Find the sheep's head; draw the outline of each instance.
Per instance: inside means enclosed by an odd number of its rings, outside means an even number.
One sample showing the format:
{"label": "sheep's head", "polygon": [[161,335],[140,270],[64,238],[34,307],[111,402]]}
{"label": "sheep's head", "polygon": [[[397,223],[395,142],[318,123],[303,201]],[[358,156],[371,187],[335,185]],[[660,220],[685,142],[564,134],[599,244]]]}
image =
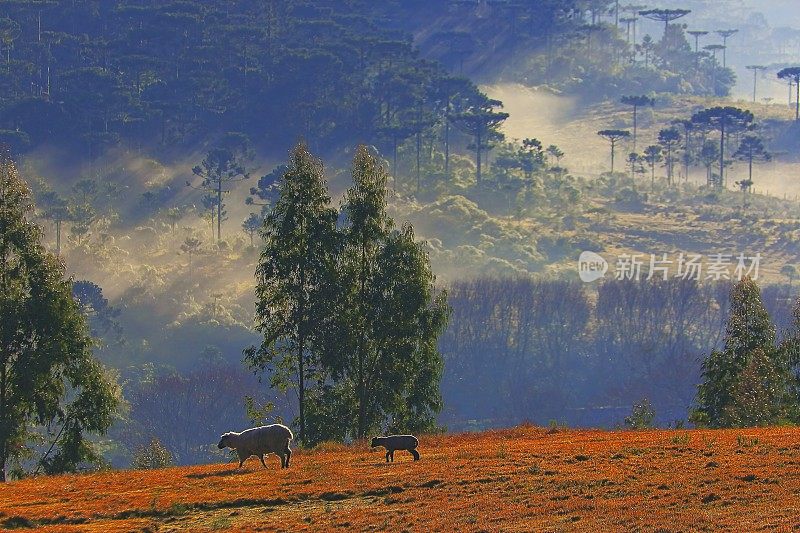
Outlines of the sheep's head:
{"label": "sheep's head", "polygon": [[230,434],[228,433],[222,435],[220,440],[218,444],[218,449],[222,449],[228,446],[226,443],[227,439],[228,439]]}
{"label": "sheep's head", "polygon": [[380,446],[379,439],[379,437],[373,437],[371,443],[371,447],[374,448]]}

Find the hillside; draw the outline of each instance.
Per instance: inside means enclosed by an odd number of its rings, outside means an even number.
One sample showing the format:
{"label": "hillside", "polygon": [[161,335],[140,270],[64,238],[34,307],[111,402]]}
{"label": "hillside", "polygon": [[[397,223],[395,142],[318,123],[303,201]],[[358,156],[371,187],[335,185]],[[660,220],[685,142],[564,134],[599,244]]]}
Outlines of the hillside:
{"label": "hillside", "polygon": [[213,530],[240,531],[504,531],[613,530],[670,531],[786,529],[798,527],[800,479],[800,430],[776,428],[714,431],[689,430],[628,432],[554,430],[525,426],[502,431],[421,438],[421,462],[399,452],[393,465],[383,464],[383,454],[363,446],[324,445],[312,451],[296,450],[291,470],[280,471],[273,456],[266,473],[254,458],[239,473],[230,464],[148,471],[127,471],[31,479],[0,485],[0,526],[24,530],[55,531],[209,531]]}

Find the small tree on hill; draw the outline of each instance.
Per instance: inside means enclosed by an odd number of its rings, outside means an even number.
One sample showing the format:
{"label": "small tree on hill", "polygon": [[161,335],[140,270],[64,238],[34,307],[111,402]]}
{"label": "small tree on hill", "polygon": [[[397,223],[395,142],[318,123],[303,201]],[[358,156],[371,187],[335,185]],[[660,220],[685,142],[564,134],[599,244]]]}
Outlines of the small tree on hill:
{"label": "small tree on hill", "polygon": [[654,183],[655,177],[655,167],[657,163],[663,160],[662,151],[661,146],[655,145],[650,145],[645,148],[643,155],[644,161],[649,165],[651,172],[651,182]]}
{"label": "small tree on hill", "polygon": [[795,278],[798,276],[798,270],[796,266],[791,264],[786,264],[781,268],[780,273],[785,276],[786,276],[790,286],[791,287]]}
{"label": "small tree on hill", "polygon": [[259,215],[255,213],[251,213],[248,217],[242,224],[242,229],[248,236],[250,240],[250,246],[252,247],[254,243],[254,236],[258,231],[261,227],[263,223],[263,219]]}
{"label": "small tree on hill", "polygon": [[[194,187],[213,195],[215,200],[213,206],[216,210],[217,241],[221,241],[221,224],[224,217],[224,202],[223,195],[231,192],[227,188],[230,184],[249,179],[250,175],[245,166],[245,161],[250,158],[249,141],[243,139],[237,143],[225,142],[209,151],[201,163],[192,169],[193,173],[201,178],[201,183],[199,187]],[[191,183],[186,181],[187,186],[193,187]]]}
{"label": "small tree on hill", "polygon": [[616,146],[619,141],[630,137],[630,132],[623,130],[608,129],[610,130],[602,130],[597,133],[599,136],[603,137],[609,141],[611,146],[611,172],[614,173],[615,163],[615,154]]}
{"label": "small tree on hill", "polygon": [[139,470],[165,468],[174,464],[172,455],[166,447],[160,442],[158,438],[153,437],[149,444],[138,446],[133,455],[131,463],[131,468]]}
{"label": "small tree on hill", "polygon": [[667,171],[667,180],[669,185],[673,185],[674,165],[675,160],[674,153],[682,138],[680,133],[676,128],[672,127],[670,128],[663,129],[659,132],[658,139],[659,143],[663,148],[666,154],[665,157],[665,164]]}
{"label": "small tree on hill", "polygon": [[797,91],[796,112],[796,121],[800,121],[800,67],[788,67],[781,70],[776,74],[779,79],[787,79],[794,83]]}
{"label": "small tree on hill", "polygon": [[700,161],[702,162],[706,169],[707,175],[707,186],[711,186],[715,182],[712,172],[712,168],[719,158],[719,146],[714,140],[706,139],[700,151],[699,156]]}
{"label": "small tree on hill", "polygon": [[494,111],[503,105],[500,101],[482,97],[470,105],[466,111],[453,116],[451,119],[454,124],[474,139],[472,146],[475,150],[477,171],[476,180],[479,186],[482,182],[482,152],[491,147],[491,141],[495,140],[499,134],[497,127],[509,117],[508,113]]}
{"label": "small tree on hill", "polygon": [[42,217],[55,223],[56,235],[56,255],[61,255],[61,235],[63,223],[70,220],[70,209],[67,201],[54,191],[48,191],[42,195],[40,202],[43,212]]}
{"label": "small tree on hill", "polygon": [[720,135],[719,148],[719,179],[716,185],[721,188],[724,183],[725,153],[725,148],[727,136],[734,133],[738,133],[750,130],[753,125],[754,118],[753,114],[749,111],[734,107],[727,106],[725,107],[715,107],[706,109],[693,114],[691,121],[699,127],[707,131],[719,131]]}
{"label": "small tree on hill", "polygon": [[636,430],[652,428],[655,417],[655,411],[649,399],[645,398],[633,405],[631,414],[624,421],[627,428]]}
{"label": "small tree on hill", "polygon": [[737,150],[733,155],[734,158],[748,163],[748,183],[749,181],[748,191],[751,189],[753,181],[753,161],[767,161],[771,160],[771,154],[767,152],[762,140],[758,137],[754,135],[744,135]]}
{"label": "small tree on hill", "polygon": [[565,154],[558,146],[554,145],[547,146],[546,152],[548,156],[554,158],[556,161],[556,166],[560,166],[560,162],[562,158],[563,158]]}
{"label": "small tree on hill", "polygon": [[633,119],[632,152],[636,152],[637,134],[637,112],[639,107],[648,106],[654,106],[655,100],[652,98],[645,95],[641,95],[639,96],[623,96],[621,99],[621,103],[632,106],[633,108]]}

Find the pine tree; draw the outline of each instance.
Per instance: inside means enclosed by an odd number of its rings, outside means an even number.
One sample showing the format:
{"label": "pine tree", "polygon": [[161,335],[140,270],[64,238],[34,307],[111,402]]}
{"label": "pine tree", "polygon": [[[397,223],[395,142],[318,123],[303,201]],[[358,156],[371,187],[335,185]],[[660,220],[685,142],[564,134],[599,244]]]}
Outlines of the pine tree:
{"label": "pine tree", "polygon": [[36,471],[43,470],[48,473],[72,471],[85,462],[98,462],[100,457],[83,435],[87,432],[103,433],[110,427],[119,399],[118,388],[91,353],[92,344],[85,318],[72,294],[72,280],[64,278],[64,265],[41,245],[42,231],[28,219],[33,213],[29,190],[17,173],[15,165],[7,155],[0,155],[0,480],[5,481],[7,463],[34,455],[30,444],[35,426],[51,428],[44,436],[49,445],[42,457],[38,457]]}
{"label": "pine tree", "polygon": [[755,423],[775,423],[781,413],[786,399],[785,391],[788,378],[788,369],[781,351],[775,348],[775,329],[762,302],[759,288],[751,278],[744,278],[732,288],[730,309],[723,350],[713,351],[703,363],[703,381],[698,388],[697,407],[691,417],[696,424],[713,427],[722,427]]}
{"label": "pine tree", "polygon": [[299,441],[307,442],[308,434],[306,424],[306,395],[309,379],[315,374],[317,361],[314,345],[322,325],[326,308],[321,295],[329,281],[336,242],[337,211],[331,207],[321,162],[311,155],[305,145],[300,144],[291,152],[288,168],[280,180],[280,195],[273,209],[266,219],[262,235],[264,243],[256,273],[257,282],[256,329],[265,336],[259,347],[253,346],[245,350],[245,360],[255,371],[269,371],[272,385],[282,390],[294,385],[298,389],[299,412]]}

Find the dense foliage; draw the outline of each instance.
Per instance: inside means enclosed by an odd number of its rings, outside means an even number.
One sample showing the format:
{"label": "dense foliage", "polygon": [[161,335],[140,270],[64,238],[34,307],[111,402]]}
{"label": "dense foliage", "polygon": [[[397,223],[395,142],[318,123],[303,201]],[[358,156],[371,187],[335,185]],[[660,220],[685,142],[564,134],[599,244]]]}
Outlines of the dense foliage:
{"label": "dense foliage", "polygon": [[337,228],[337,211],[331,208],[321,163],[301,144],[295,148],[279,184],[280,196],[265,222],[262,234],[264,243],[257,269],[257,329],[265,336],[260,346],[245,349],[245,357],[252,369],[267,372],[274,387],[297,388],[299,437],[305,444],[330,439],[365,438],[368,432],[385,429],[425,431],[436,427],[435,417],[441,409],[441,360],[436,342],[447,322],[447,306],[444,294],[436,294],[429,259],[422,245],[416,242],[410,224],[397,231],[386,211],[387,175],[382,163],[363,146],[358,147],[352,169],[353,186],[346,193],[341,211],[342,224]]}
{"label": "dense foliage", "polygon": [[[381,17],[396,8],[367,2],[274,0],[259,2],[125,0],[118,2],[47,2],[23,1],[4,3],[4,42],[9,42],[0,89],[0,137],[20,149],[50,143],[65,145],[93,158],[114,145],[147,148],[186,146],[229,131],[242,132],[257,140],[260,147],[281,148],[302,135],[312,146],[331,148],[360,141],[388,142],[409,137],[443,113],[442,102],[453,95],[444,70],[419,58],[406,33],[388,28]],[[478,92],[467,83],[467,92]]]}
{"label": "dense foliage", "polygon": [[23,464],[33,462],[35,471],[55,472],[72,471],[89,462],[97,462],[100,458],[86,433],[103,433],[109,428],[119,401],[117,386],[101,365],[92,356],[92,343],[85,318],[72,292],[72,281],[64,277],[64,265],[41,245],[41,230],[29,220],[33,210],[29,191],[6,153],[0,156],[0,480],[5,481],[9,463],[22,472]]}
{"label": "dense foliage", "polygon": [[731,288],[730,313],[727,322],[722,348],[711,352],[703,363],[703,380],[698,389],[697,406],[692,415],[693,422],[713,427],[744,427],[774,425],[789,420],[796,420],[798,411],[797,378],[792,369],[794,352],[797,344],[796,331],[786,337],[782,343],[776,344],[775,327],[762,301],[761,293],[756,283],[747,277]]}

